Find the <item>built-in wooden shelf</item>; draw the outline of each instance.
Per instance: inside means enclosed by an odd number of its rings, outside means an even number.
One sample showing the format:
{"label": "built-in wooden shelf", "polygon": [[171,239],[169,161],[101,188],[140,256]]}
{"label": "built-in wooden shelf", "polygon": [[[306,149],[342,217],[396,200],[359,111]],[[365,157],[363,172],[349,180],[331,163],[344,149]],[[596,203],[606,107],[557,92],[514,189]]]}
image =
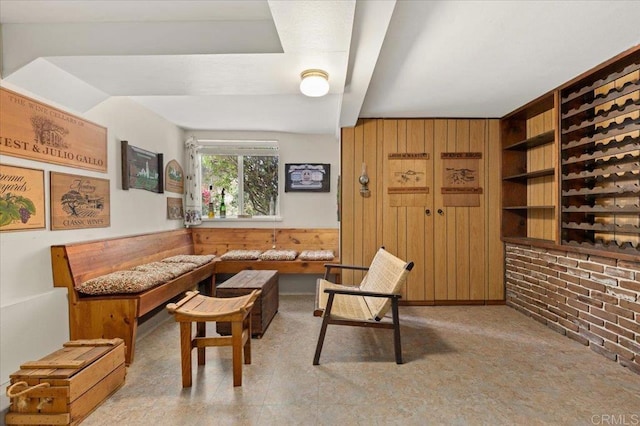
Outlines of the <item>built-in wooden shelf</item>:
{"label": "built-in wooden shelf", "polygon": [[503,177],[503,180],[508,181],[526,181],[529,179],[537,178],[547,176],[551,176],[555,174],[555,168],[551,168],[547,169],[540,170],[508,176]]}
{"label": "built-in wooden shelf", "polygon": [[521,206],[506,206],[502,208],[505,210],[530,210],[549,209],[555,209],[555,206],[551,205],[523,205]]}
{"label": "built-in wooden shelf", "polygon": [[507,150],[525,151],[532,148],[554,142],[555,133],[554,129],[540,134],[531,138],[525,139],[510,145],[503,149]]}

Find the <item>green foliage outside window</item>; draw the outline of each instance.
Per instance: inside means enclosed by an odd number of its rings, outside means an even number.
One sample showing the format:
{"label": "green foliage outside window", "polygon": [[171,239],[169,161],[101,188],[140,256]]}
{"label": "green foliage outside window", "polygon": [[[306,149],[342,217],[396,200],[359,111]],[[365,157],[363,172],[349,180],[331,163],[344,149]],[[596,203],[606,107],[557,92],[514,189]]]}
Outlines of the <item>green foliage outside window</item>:
{"label": "green foliage outside window", "polygon": [[[203,216],[207,217],[209,200],[205,198],[210,185],[214,185],[212,197],[217,218],[222,189],[225,189],[225,202],[228,216],[236,216],[242,212],[254,216],[265,216],[270,215],[270,206],[277,201],[278,189],[278,156],[272,156],[219,155],[202,155],[201,164],[201,187],[203,195]],[[244,205],[240,204],[243,198]]]}

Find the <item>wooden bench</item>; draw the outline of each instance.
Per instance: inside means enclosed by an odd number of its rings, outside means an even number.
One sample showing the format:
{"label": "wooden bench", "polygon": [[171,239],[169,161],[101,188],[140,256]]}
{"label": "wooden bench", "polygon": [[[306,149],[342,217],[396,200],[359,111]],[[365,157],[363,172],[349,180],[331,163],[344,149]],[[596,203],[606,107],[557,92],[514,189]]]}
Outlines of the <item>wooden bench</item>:
{"label": "wooden bench", "polygon": [[325,270],[324,265],[328,263],[339,263],[339,232],[337,228],[282,228],[278,229],[268,228],[193,228],[194,249],[196,254],[213,254],[218,257],[231,250],[256,250],[265,251],[270,249],[285,250],[296,250],[298,254],[304,250],[332,250],[336,257],[332,260],[311,261],[296,259],[291,261],[237,260],[217,260],[215,273],[236,273],[247,269],[264,270],[276,270],[281,274],[323,274]]}
{"label": "wooden bench", "polygon": [[145,234],[52,246],[51,251],[54,286],[68,288],[69,318],[70,339],[123,338],[126,346],[126,363],[130,364],[133,360],[138,319],[176,296],[181,295],[202,282],[208,286],[207,291],[212,294],[215,276],[215,262],[211,262],[158,286],[140,293],[133,294],[89,296],[83,295],[75,289],[78,285],[92,278],[180,254],[194,254],[194,247],[190,228]]}

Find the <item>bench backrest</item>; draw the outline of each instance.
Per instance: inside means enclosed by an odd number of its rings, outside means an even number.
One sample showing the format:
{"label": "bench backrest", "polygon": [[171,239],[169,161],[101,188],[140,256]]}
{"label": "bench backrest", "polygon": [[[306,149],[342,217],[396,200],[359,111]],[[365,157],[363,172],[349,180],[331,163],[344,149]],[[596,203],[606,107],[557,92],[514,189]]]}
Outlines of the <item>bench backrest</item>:
{"label": "bench backrest", "polygon": [[280,250],[295,250],[299,253],[304,250],[333,250],[338,257],[339,239],[339,233],[337,228],[282,228],[278,229],[260,228],[198,228],[193,230],[193,237],[195,254],[213,254],[219,256],[230,250],[261,250],[265,251],[274,248]]}
{"label": "bench backrest", "polygon": [[190,229],[175,230],[90,241],[51,246],[51,251],[54,286],[72,288],[89,279],[149,262],[158,261],[167,257],[180,254],[194,254],[193,243]]}

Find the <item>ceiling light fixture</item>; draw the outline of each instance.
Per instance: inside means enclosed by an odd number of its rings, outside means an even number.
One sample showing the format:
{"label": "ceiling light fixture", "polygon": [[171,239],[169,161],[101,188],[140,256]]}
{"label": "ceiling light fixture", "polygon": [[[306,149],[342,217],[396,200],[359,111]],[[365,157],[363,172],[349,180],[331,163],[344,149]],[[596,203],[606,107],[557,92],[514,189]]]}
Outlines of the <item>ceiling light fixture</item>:
{"label": "ceiling light fixture", "polygon": [[301,75],[300,91],[305,95],[311,97],[320,97],[326,95],[329,90],[328,73],[322,70],[316,69],[310,69],[302,72]]}

